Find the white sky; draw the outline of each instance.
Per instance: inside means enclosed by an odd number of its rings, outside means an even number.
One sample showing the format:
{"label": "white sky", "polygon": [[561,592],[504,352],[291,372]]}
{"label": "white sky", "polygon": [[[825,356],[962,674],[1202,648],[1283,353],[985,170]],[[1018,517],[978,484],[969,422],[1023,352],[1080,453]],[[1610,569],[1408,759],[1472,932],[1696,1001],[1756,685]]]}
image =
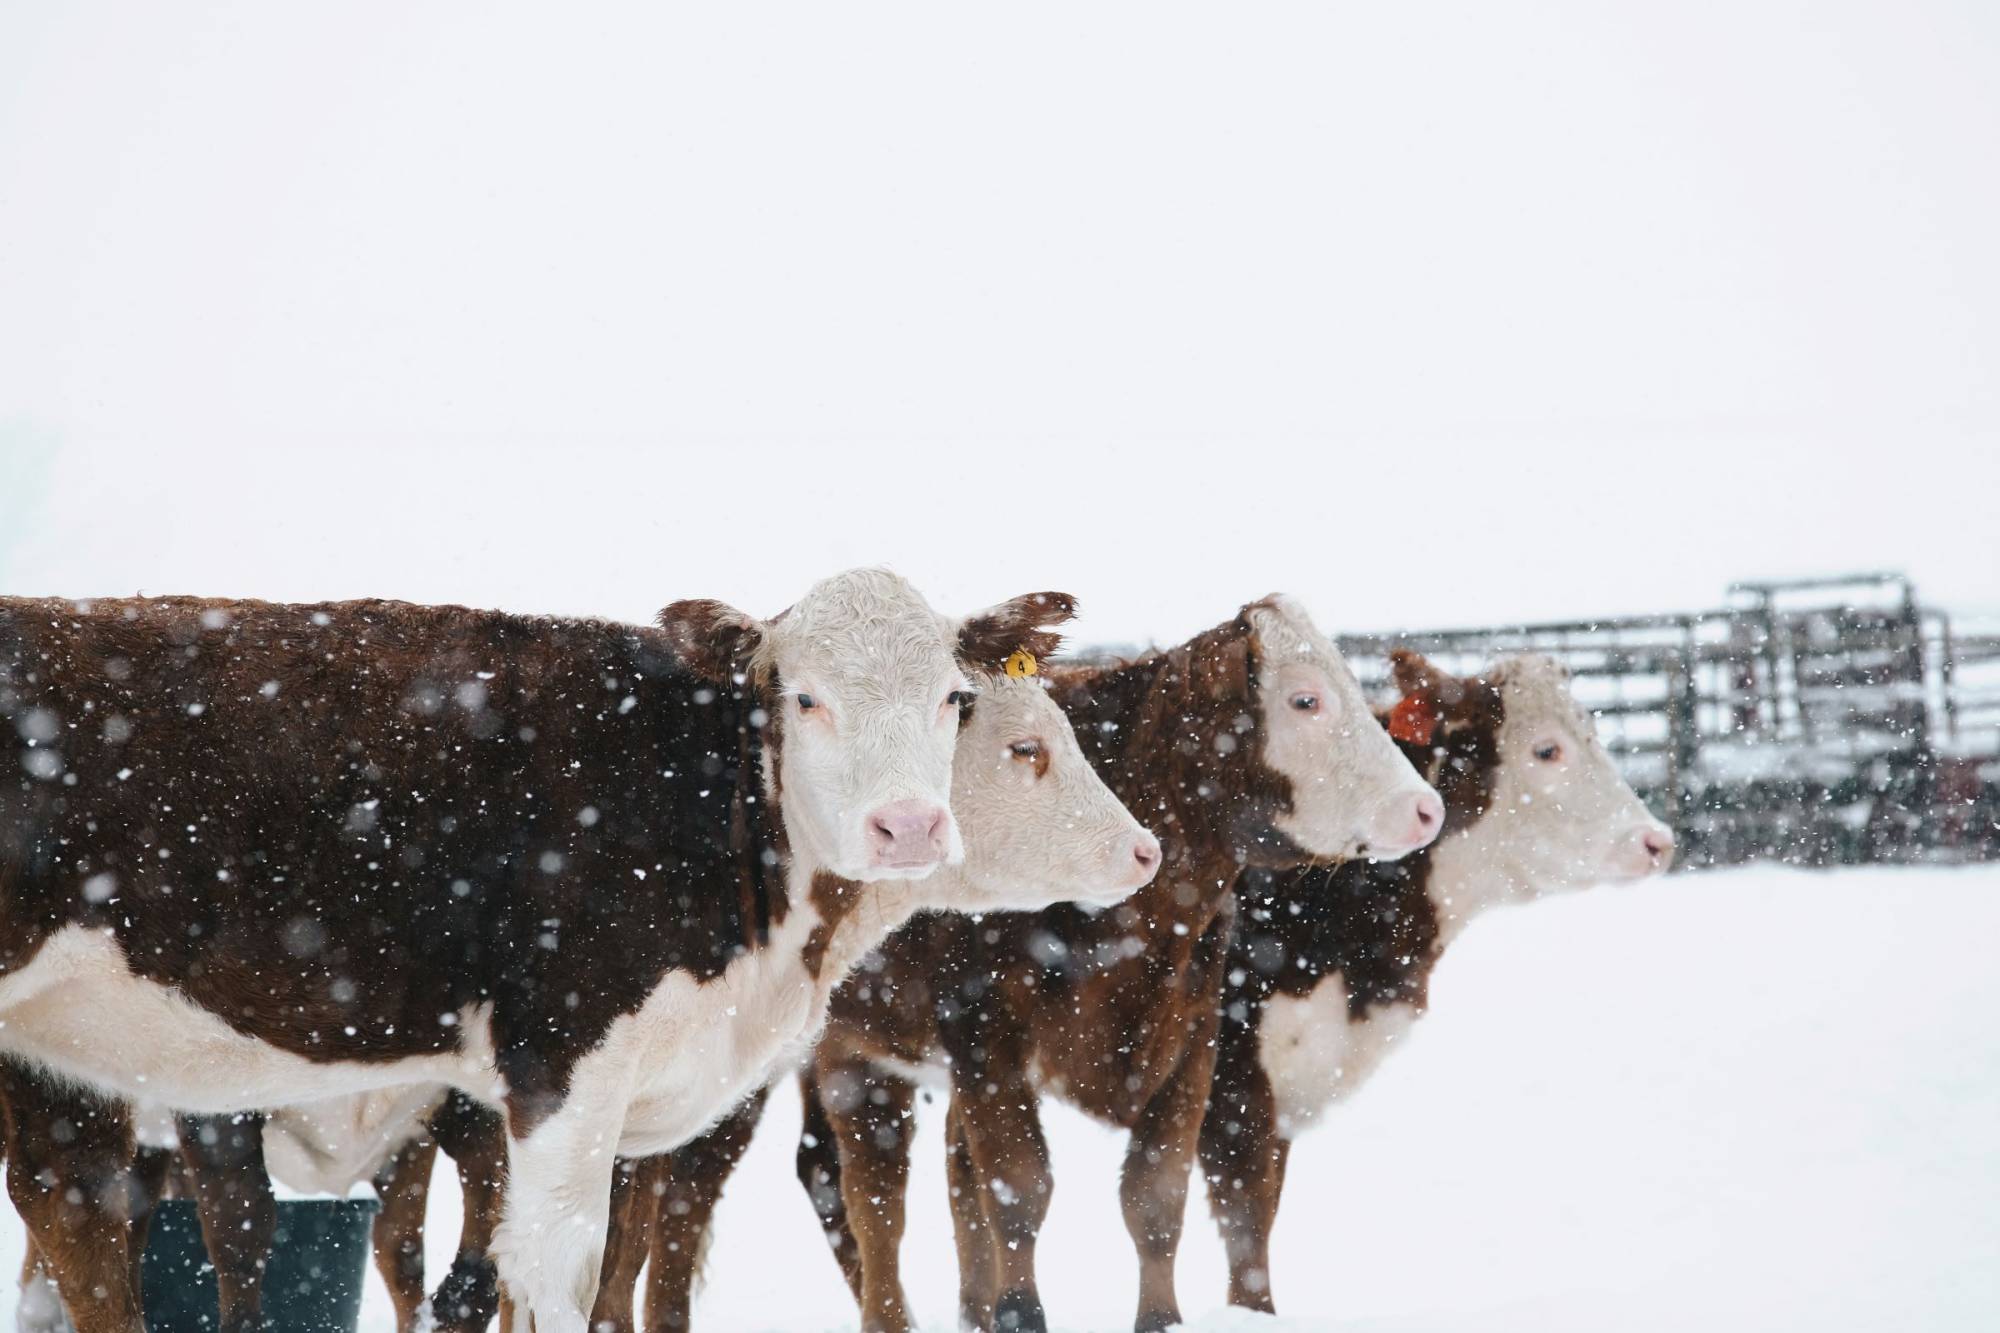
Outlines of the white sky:
{"label": "white sky", "polygon": [[641,618],[675,596],[718,595],[768,615],[832,568],[886,560],[954,611],[1046,585],[1082,595],[1092,638],[1180,637],[1274,587],[1299,592],[1332,628],[1479,622],[1713,604],[1730,577],[1900,565],[1943,603],[2000,609],[2000,10],[1988,0],[1849,3],[949,6],[0,3],[0,592],[390,595]]}

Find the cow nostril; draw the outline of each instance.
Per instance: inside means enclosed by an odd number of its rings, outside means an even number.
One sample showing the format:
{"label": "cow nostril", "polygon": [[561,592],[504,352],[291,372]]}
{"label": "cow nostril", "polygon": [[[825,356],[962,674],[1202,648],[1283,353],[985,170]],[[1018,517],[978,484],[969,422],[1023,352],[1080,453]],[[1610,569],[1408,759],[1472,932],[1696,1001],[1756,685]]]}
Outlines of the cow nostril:
{"label": "cow nostril", "polygon": [[1134,858],[1142,868],[1151,868],[1159,861],[1159,852],[1156,844],[1142,842],[1135,845],[1133,851]]}
{"label": "cow nostril", "polygon": [[1441,822],[1443,812],[1441,802],[1434,796],[1427,796],[1419,799],[1417,806],[1417,821],[1421,829],[1430,830]]}

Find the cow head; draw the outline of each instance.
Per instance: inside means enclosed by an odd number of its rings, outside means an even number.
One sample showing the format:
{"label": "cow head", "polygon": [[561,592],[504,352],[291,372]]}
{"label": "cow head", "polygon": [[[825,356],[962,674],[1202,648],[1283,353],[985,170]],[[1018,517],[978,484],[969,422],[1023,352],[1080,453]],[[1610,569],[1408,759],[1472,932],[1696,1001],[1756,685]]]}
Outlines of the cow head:
{"label": "cow head", "polygon": [[1442,826],[1443,804],[1376,723],[1358,683],[1342,655],[1292,598],[1276,594],[1244,610],[1253,634],[1253,686],[1263,762],[1290,784],[1289,808],[1274,821],[1277,830],[1307,852],[1320,857],[1366,856],[1390,861],[1430,844]]}
{"label": "cow head", "polygon": [[1066,617],[1072,602],[1061,594],[1031,594],[951,626],[903,578],[883,570],[856,570],[820,581],[786,612],[763,622],[716,601],[678,602],[659,617],[678,655],[696,674],[720,684],[749,683],[765,703],[765,795],[778,803],[795,862],[848,879],[920,878],[963,857],[961,835],[949,807],[952,765],[962,711],[972,699],[968,667],[996,652],[1035,651],[1045,623]]}
{"label": "cow head", "polygon": [[1161,861],[1160,845],[1107,787],[1087,760],[1066,716],[1037,678],[979,677],[979,697],[960,734],[953,771],[952,806],[964,835],[965,862],[924,883],[925,898],[958,910],[1034,910],[1067,900],[1102,906],[1118,902],[1151,880]]}
{"label": "cow head", "polygon": [[[1431,718],[1436,749],[1457,772],[1442,771],[1438,783],[1447,796],[1454,831],[1452,859],[1464,861],[1470,875],[1516,899],[1602,882],[1643,878],[1668,868],[1675,847],[1672,832],[1649,812],[1620,774],[1596,734],[1592,716],[1573,699],[1563,666],[1543,654],[1510,658],[1483,678],[1459,679],[1443,673],[1412,652],[1395,654],[1395,679],[1403,697],[1390,721]],[[1469,784],[1464,799],[1454,793],[1454,780]]]}

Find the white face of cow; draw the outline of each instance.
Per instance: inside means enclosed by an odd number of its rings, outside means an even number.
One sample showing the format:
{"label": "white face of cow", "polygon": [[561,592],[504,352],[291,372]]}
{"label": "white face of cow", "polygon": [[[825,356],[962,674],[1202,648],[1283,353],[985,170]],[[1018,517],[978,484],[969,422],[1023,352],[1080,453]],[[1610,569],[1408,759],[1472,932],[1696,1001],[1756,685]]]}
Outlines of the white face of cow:
{"label": "white face of cow", "polygon": [[795,856],[847,878],[917,878],[963,858],[961,836],[948,804],[961,697],[972,689],[952,647],[948,625],[907,582],[885,571],[861,569],[823,580],[765,630],[764,654],[780,687],[780,785],[784,818]]}
{"label": "white face of cow", "polygon": [[680,660],[696,674],[718,682],[767,681],[777,758],[764,775],[767,796],[776,798],[797,869],[855,880],[919,879],[965,855],[949,803],[962,706],[972,692],[963,661],[998,664],[1018,648],[1046,653],[1060,637],[1044,628],[1072,616],[1074,601],[1060,592],[1025,595],[952,624],[937,614],[905,580],[884,569],[845,572],[820,582],[783,614],[766,623],[713,600],[676,602],[658,620]]}
{"label": "white face of cow", "polygon": [[1649,812],[1617,770],[1598,737],[1592,716],[1571,697],[1565,670],[1550,657],[1535,655],[1510,659],[1495,670],[1504,710],[1498,738],[1498,761],[1488,813],[1467,830],[1466,841],[1478,844],[1479,854],[1506,868],[1516,896],[1528,897],[1610,881],[1636,880],[1667,869],[1675,844],[1671,831]]}
{"label": "white face of cow", "polygon": [[1277,595],[1249,611],[1258,646],[1257,693],[1265,762],[1291,782],[1292,810],[1277,821],[1278,830],[1312,855],[1329,857],[1363,855],[1391,861],[1431,843],[1443,825],[1443,804],[1376,722],[1344,657],[1291,599]]}
{"label": "white face of cow", "polygon": [[1161,861],[1160,845],[1099,778],[1081,750],[1066,716],[1038,679],[1011,679],[1003,675],[980,679],[977,703],[960,734],[953,770],[952,807],[965,839],[964,864],[941,872],[923,885],[924,898],[959,911],[1033,910],[1069,900],[1097,906],[1115,904],[1151,880]]}

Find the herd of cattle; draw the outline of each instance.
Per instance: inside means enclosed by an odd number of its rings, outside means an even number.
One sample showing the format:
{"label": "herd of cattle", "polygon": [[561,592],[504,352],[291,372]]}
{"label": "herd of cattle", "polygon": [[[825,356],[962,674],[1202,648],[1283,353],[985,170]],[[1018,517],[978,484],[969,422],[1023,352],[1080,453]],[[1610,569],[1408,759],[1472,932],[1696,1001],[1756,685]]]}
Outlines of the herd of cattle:
{"label": "herd of cattle", "polygon": [[[1198,1163],[1228,1251],[1232,1303],[1272,1309],[1269,1245],[1291,1139],[1367,1077],[1421,1013],[1439,952],[1483,907],[1666,868],[1674,840],[1617,775],[1554,662],[1524,656],[1461,680],[1399,652],[1394,707],[1375,714],[1340,654],[1291,599],[1266,597],[1179,646],[1103,666],[1050,663],[1073,600],[1041,592],[954,620],[892,573],[859,570],[825,580],[766,622],[712,601],[674,602],[648,627],[371,601],[305,606],[190,598],[0,601],[0,698],[18,761],[0,781],[0,1078],[9,1192],[29,1231],[23,1326],[129,1333],[142,1327],[137,1261],[152,1204],[172,1180],[197,1201],[230,1331],[259,1327],[261,1266],[276,1222],[271,1182],[341,1193],[371,1179],[382,1199],[375,1253],[405,1329],[632,1330],[643,1269],[645,1328],[683,1329],[711,1214],[776,1079],[796,1071],[806,1106],[798,1172],[872,1333],[910,1326],[897,1269],[916,1084],[942,1082],[964,1325],[1000,1333],[1045,1329],[1034,1246],[1052,1191],[1036,1102],[1053,1095],[1129,1132],[1120,1196],[1139,1264],[1138,1329],[1179,1322],[1173,1274],[1190,1174]],[[458,1261],[426,1298],[420,1225],[438,1147],[455,1159],[466,1200]]]}

